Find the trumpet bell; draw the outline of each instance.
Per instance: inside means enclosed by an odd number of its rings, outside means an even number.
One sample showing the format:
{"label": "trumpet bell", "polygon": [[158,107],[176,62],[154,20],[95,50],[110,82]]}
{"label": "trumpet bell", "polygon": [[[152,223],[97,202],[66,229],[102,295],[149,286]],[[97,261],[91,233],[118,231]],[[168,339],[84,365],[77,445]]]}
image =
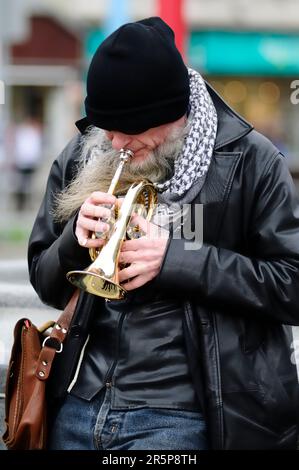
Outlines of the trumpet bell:
{"label": "trumpet bell", "polygon": [[147,217],[150,218],[155,205],[157,194],[154,186],[150,181],[143,180],[132,184],[127,192],[119,212],[119,217],[115,223],[110,237],[105,245],[104,245],[91,265],[84,270],[69,271],[66,278],[75,286],[92,294],[112,300],[119,300],[124,298],[127,291],[119,284],[119,269],[118,262],[121,245],[126,236],[130,219],[137,205],[140,201],[144,204],[144,197],[147,201]]}
{"label": "trumpet bell", "polygon": [[106,278],[103,274],[101,270],[93,269],[93,272],[90,267],[86,270],[80,271],[81,270],[67,272],[67,278],[72,284],[81,289],[95,295],[103,297],[110,300],[120,300],[124,298],[127,291],[116,282],[114,280]]}

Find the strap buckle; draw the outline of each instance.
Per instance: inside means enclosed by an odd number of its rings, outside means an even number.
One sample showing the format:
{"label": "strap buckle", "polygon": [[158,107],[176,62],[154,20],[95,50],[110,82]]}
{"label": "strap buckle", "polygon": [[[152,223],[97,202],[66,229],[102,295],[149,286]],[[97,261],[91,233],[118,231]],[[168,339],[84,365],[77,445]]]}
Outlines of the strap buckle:
{"label": "strap buckle", "polygon": [[[57,354],[61,353],[63,349],[63,344],[58,341],[57,339],[53,338],[50,337],[52,336],[47,336],[44,340],[42,344],[42,347],[45,347],[46,344],[49,339],[52,343],[48,344],[48,347],[55,349]],[[57,346],[60,345],[60,349],[58,351]]]}

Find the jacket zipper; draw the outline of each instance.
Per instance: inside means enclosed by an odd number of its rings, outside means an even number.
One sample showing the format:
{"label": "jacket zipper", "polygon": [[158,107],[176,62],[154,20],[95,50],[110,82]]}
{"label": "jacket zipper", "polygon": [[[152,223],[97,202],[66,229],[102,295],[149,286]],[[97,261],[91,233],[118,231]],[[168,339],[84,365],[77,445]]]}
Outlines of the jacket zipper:
{"label": "jacket zipper", "polygon": [[122,312],[118,325],[117,330],[117,336],[115,352],[115,358],[106,375],[105,380],[105,384],[106,388],[111,388],[112,386],[112,382],[114,371],[116,367],[118,359],[119,350],[120,342],[120,335],[124,318],[126,314],[126,312]]}
{"label": "jacket zipper", "polygon": [[[220,365],[219,356],[218,335],[217,328],[216,319],[214,314],[212,314],[212,318],[214,330],[214,339],[216,355],[216,369],[217,391],[217,403],[220,409],[218,414],[219,418],[219,425],[220,433],[219,431],[220,439],[220,448],[223,449],[224,447],[224,442],[223,419],[223,403],[221,389],[221,384]],[[189,332],[189,335],[192,341],[193,348],[198,351],[200,351],[196,343],[196,339],[193,330],[192,325],[192,321],[190,317],[190,312],[192,312],[192,306],[190,301],[184,302],[186,316],[186,320]],[[209,323],[206,321],[201,321],[201,325],[206,325]]]}
{"label": "jacket zipper", "polygon": [[192,312],[192,307],[191,302],[185,300],[184,305],[185,308],[184,308],[186,315],[186,320],[188,327],[189,333],[192,340],[193,348],[197,350],[199,353],[199,348],[196,342],[196,340],[194,332],[192,326],[192,321],[190,317],[190,312]]}

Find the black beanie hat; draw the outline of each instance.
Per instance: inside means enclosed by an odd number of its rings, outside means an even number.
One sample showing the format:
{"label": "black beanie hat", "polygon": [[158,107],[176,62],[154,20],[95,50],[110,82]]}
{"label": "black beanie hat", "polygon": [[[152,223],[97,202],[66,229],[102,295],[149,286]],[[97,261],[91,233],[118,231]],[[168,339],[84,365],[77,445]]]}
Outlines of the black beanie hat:
{"label": "black beanie hat", "polygon": [[87,118],[87,123],[106,130],[115,130],[130,134],[136,134],[141,133],[150,128],[175,121],[184,115],[187,111],[190,93],[188,71],[179,52],[176,48],[172,29],[159,17],[153,17],[137,22],[123,25],[102,42],[93,56],[87,75],[87,96],[85,100],[85,107]]}

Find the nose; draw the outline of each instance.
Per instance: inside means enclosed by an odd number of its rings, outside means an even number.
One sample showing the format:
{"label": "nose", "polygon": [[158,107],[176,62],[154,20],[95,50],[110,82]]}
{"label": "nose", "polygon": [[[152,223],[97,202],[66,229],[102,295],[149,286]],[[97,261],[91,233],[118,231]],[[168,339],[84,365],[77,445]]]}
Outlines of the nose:
{"label": "nose", "polygon": [[125,148],[130,143],[132,139],[131,136],[117,131],[110,131],[108,137],[111,140],[112,148],[116,150],[120,150],[121,148]]}

